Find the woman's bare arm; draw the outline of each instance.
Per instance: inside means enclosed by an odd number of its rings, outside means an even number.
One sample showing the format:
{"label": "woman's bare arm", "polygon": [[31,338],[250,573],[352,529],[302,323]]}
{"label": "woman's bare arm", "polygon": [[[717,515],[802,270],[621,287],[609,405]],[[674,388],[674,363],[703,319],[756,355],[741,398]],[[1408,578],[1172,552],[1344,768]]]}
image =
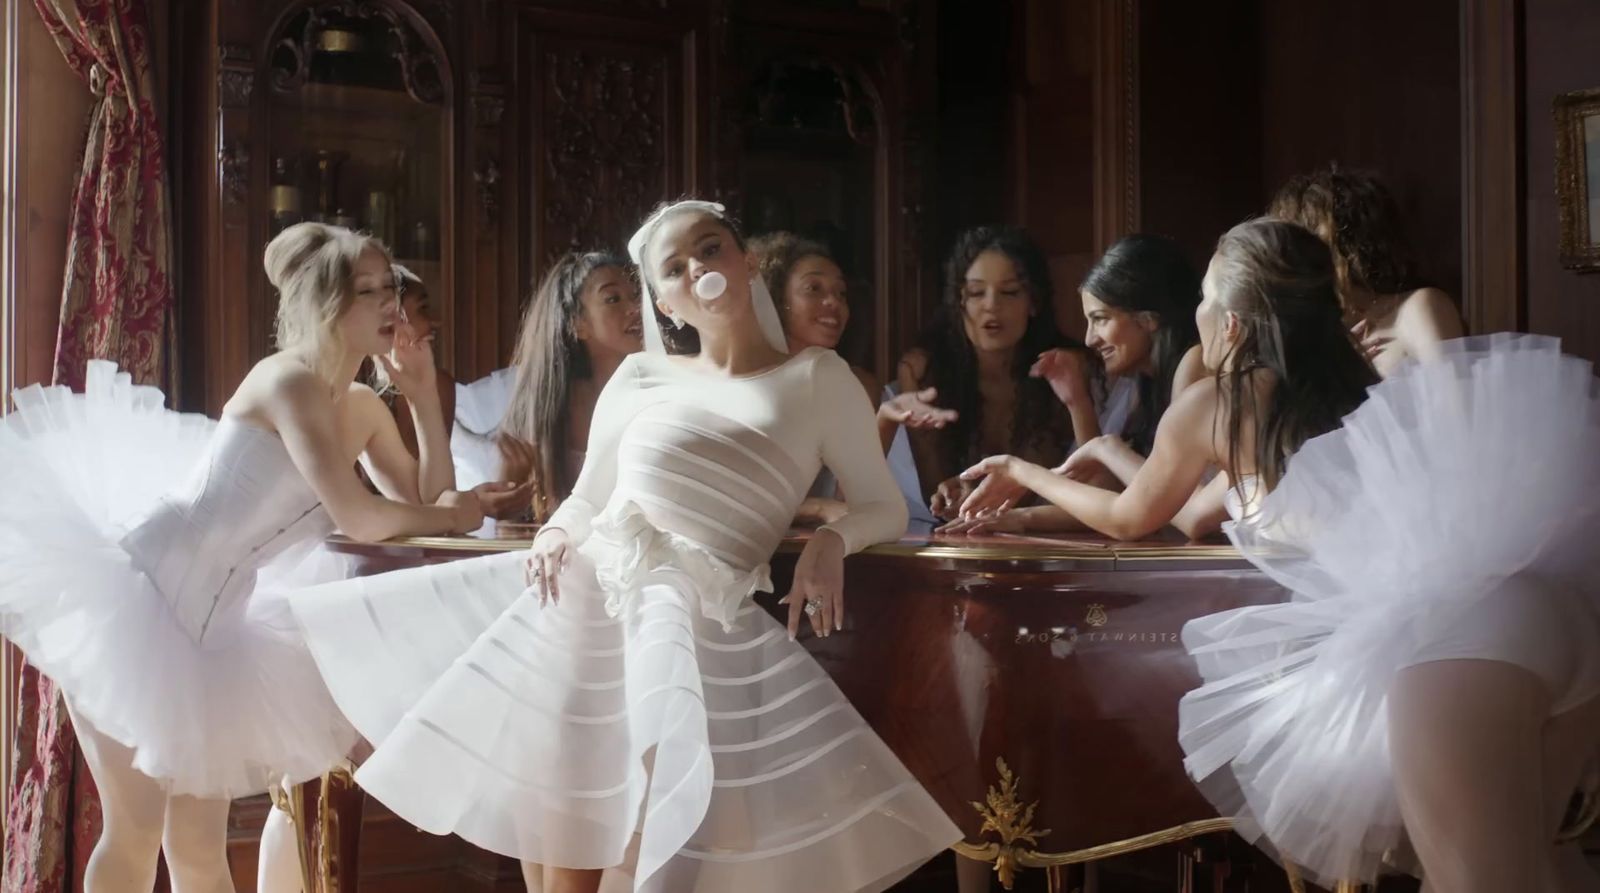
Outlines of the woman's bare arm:
{"label": "woman's bare arm", "polygon": [[[361,483],[341,434],[340,413],[328,394],[326,382],[310,370],[285,364],[277,367],[260,389],[258,411],[278,433],[297,469],[307,480],[339,529],[356,540],[376,541],[397,536],[474,530],[481,521],[474,496],[457,494],[437,505],[413,505],[372,493]],[[366,419],[354,418],[344,423],[356,426],[359,438]],[[383,410],[382,416],[393,432],[393,419]]]}

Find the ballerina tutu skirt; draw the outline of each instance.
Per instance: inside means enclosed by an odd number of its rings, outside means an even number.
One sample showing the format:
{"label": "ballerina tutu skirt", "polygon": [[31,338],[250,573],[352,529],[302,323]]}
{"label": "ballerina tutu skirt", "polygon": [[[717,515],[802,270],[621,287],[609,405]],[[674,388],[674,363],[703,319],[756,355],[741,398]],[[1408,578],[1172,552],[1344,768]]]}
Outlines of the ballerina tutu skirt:
{"label": "ballerina tutu skirt", "polygon": [[1600,695],[1600,551],[1594,545],[1600,518],[1600,405],[1590,364],[1562,355],[1555,340],[1523,335],[1451,342],[1439,361],[1410,365],[1376,387],[1340,429],[1311,440],[1294,456],[1285,477],[1254,513],[1226,527],[1232,540],[1253,563],[1294,592],[1290,602],[1235,610],[1191,621],[1182,634],[1206,682],[1180,706],[1180,733],[1188,770],[1221,811],[1322,882],[1373,880],[1404,836],[1388,751],[1387,696],[1398,671],[1421,662],[1452,659],[1498,660],[1525,667],[1545,681],[1555,714]]}
{"label": "ballerina tutu skirt", "polygon": [[214,627],[204,646],[193,638],[164,596],[119,544],[129,527],[200,467],[216,425],[205,417],[168,412],[157,389],[136,386],[110,363],[92,362],[83,395],[62,387],[24,389],[15,395],[17,410],[0,420],[0,591],[0,627],[38,669],[58,684],[79,718],[134,751],[134,767],[176,794],[228,799],[259,792],[286,775],[296,781],[315,777],[340,760],[357,738],[325,689],[288,610],[290,590],[346,576],[345,561],[308,543],[285,552],[241,581],[253,587],[242,610]]}

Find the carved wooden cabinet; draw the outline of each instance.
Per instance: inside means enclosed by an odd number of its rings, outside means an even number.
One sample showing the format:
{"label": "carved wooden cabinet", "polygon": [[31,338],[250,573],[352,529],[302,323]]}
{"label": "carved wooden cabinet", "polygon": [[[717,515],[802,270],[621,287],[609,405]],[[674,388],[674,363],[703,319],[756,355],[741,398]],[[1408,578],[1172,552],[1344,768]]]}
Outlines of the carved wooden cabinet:
{"label": "carved wooden cabinet", "polygon": [[182,405],[215,415],[252,363],[271,350],[275,296],[261,268],[262,250],[275,231],[297,219],[323,219],[373,231],[427,281],[441,322],[438,355],[459,380],[471,380],[508,362],[522,303],[551,256],[574,248],[621,248],[636,223],[661,200],[690,194],[724,200],[752,233],[790,227],[831,243],[852,279],[851,359],[886,374],[918,326],[934,289],[923,241],[926,118],[931,114],[933,3],[916,0],[538,0],[174,0],[173,178],[179,216]]}
{"label": "carved wooden cabinet", "polygon": [[[471,281],[460,246],[476,235],[462,213],[471,168],[463,169],[462,110],[466,105],[460,70],[468,4],[423,0],[334,0],[278,2],[199,1],[178,5],[177,69],[185,74],[176,116],[180,226],[183,405],[215,415],[251,364],[272,350],[276,297],[260,263],[264,246],[281,228],[301,220],[318,220],[370,231],[382,237],[399,260],[427,281],[446,333],[452,333],[464,283]],[[447,336],[439,345],[446,364],[458,361],[455,341]]]}

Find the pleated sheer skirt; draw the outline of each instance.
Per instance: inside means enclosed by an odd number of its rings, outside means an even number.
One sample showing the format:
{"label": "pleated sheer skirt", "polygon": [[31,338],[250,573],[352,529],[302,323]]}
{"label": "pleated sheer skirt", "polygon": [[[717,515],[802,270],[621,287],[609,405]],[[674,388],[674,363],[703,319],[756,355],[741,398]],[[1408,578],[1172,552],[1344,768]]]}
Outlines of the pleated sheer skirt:
{"label": "pleated sheer skirt", "polygon": [[484,848],[525,861],[575,868],[616,868],[638,834],[636,863],[628,866],[636,890],[675,891],[750,890],[839,891],[884,889],[960,838],[961,834],[809,655],[766,612],[747,602],[730,630],[702,615],[695,579],[665,566],[648,573],[625,617],[610,617],[590,559],[578,553],[560,579],[561,600],[544,608],[524,587],[521,552],[427,567],[321,587],[298,596],[294,607],[336,700],[377,749],[356,776],[365,789],[419,828],[438,834],[455,833]]}

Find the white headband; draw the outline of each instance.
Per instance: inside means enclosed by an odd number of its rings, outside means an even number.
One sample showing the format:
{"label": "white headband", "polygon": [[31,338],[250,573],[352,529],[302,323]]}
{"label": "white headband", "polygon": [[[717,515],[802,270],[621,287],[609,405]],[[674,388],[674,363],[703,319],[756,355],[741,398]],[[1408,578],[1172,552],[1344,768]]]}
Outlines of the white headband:
{"label": "white headband", "polygon": [[[684,212],[695,211],[707,214],[725,222],[725,207],[721,203],[698,200],[683,200],[660,208],[649,216],[628,241],[628,254],[638,270],[645,300],[650,306],[643,328],[646,352],[666,354],[665,344],[656,315],[650,282],[651,274],[647,267],[646,249],[657,228],[667,217]],[[769,290],[758,274],[749,281],[752,306],[763,334],[772,347],[782,353],[788,353],[787,342],[778,313]]]}

